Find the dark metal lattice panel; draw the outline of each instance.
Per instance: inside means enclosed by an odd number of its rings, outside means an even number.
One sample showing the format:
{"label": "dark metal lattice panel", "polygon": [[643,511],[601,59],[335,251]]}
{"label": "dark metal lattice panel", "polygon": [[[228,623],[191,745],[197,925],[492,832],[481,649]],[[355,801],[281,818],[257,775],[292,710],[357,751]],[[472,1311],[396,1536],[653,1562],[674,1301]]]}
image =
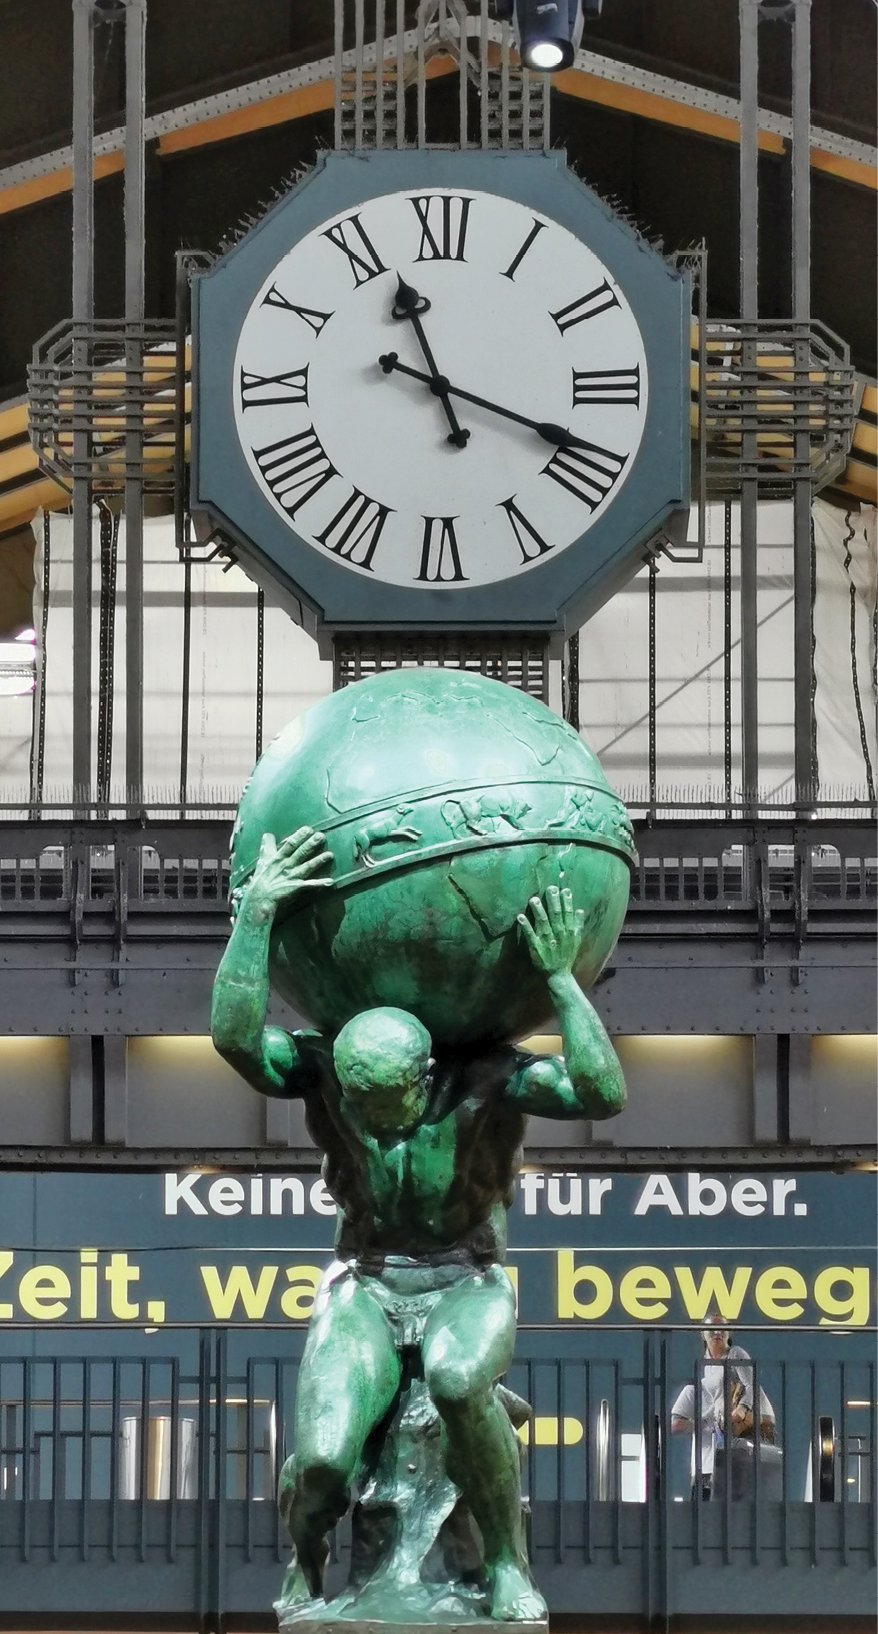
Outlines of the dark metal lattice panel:
{"label": "dark metal lattice panel", "polygon": [[547,640],[522,636],[464,635],[387,635],[366,633],[335,637],[333,645],[333,686],[335,690],[384,671],[409,667],[444,667],[480,673],[519,689],[547,703],[549,698],[549,657]]}

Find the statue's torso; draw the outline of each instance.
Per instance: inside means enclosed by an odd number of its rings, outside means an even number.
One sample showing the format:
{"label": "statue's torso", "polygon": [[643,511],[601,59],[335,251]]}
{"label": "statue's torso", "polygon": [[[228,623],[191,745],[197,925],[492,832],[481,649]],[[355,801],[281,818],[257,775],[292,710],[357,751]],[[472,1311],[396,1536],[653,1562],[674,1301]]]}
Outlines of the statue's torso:
{"label": "statue's torso", "polygon": [[339,1252],[359,1254],[433,1255],[458,1249],[486,1262],[503,1257],[505,1209],[509,1207],[526,1117],[501,1094],[522,1059],[515,1050],[505,1048],[479,1058],[437,1060],[429,1106],[417,1126],[401,1138],[379,1140],[350,1120],[342,1104],[329,1049],[313,1042],[314,1088],[306,1097],[306,1115],[311,1135],[324,1152],[324,1178],[340,1209]]}

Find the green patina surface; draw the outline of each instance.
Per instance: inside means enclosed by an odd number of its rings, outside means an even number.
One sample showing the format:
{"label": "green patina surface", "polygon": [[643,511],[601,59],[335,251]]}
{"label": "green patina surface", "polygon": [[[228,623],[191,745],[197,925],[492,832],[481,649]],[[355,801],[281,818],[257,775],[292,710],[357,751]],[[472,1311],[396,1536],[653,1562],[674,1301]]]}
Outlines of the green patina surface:
{"label": "green patina surface", "polygon": [[393,671],[327,697],[290,724],[265,753],[244,792],[234,836],[231,889],[237,894],[252,874],[266,830],[279,840],[304,825],[322,831],[333,860],[333,889],[279,920],[271,941],[271,972],[275,989],[322,1030],[335,1031],[360,1009],[397,1004],[419,1017],[436,1043],[481,1044],[531,1032],[547,1019],[546,986],[531,964],[515,920],[526,900],[554,885],[568,885],[585,916],[585,933],[574,972],[583,986],[591,986],[612,950],[627,904],[632,835],[626,811],[607,783],[596,758],[576,733],[535,699],[484,677],[443,670]]}
{"label": "green patina surface", "polygon": [[[515,1347],[514,1298],[504,1270],[505,1222],[527,1117],[605,1118],[621,1110],[626,1095],[618,1058],[582,987],[594,980],[614,944],[625,912],[632,841],[627,815],[580,738],[536,701],[482,677],[422,670],[388,674],[325,699],[286,730],[261,760],[242,800],[233,851],[234,927],[214,987],[212,1026],[216,1047],[254,1086],[266,1094],[300,1097],[338,1209],[337,1259],[318,1295],[298,1382],[292,1456],[281,1475],[280,1502],[295,1548],[277,1609],[283,1627],[341,1622],[456,1625],[492,1619],[529,1627],[545,1619],[545,1605],[528,1572],[521,1507],[518,1425],[527,1409],[500,1384]],[[328,1603],[323,1592],[327,1534],[347,1509],[358,1486],[349,1585]],[[317,1030],[293,1034],[265,1022],[271,984],[310,1018]],[[555,1013],[564,1053],[536,1058],[511,1041]]]}

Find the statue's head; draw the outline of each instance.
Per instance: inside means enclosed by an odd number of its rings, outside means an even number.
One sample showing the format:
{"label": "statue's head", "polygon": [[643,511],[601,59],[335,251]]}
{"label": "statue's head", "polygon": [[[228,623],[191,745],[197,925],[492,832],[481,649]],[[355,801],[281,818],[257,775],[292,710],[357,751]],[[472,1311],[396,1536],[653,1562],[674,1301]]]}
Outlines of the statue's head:
{"label": "statue's head", "polygon": [[335,1069],[343,1096],[364,1128],[377,1135],[401,1134],[413,1126],[424,1113],[428,1100],[432,1067],[430,1034],[417,1019],[401,1008],[381,1007],[365,1011],[352,1018],[337,1035],[333,1050]]}

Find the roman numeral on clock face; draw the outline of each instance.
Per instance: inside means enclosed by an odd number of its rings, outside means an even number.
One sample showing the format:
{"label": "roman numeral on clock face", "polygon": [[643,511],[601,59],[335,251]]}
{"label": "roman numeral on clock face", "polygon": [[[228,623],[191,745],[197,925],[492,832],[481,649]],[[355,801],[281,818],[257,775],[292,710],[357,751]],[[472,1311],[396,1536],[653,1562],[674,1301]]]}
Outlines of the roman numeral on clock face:
{"label": "roman numeral on clock face", "polygon": [[241,369],[240,388],[242,410],[255,406],[308,404],[308,366],[302,369],[275,376],[265,377]]}
{"label": "roman numeral on clock face", "polygon": [[355,488],[323,531],[314,536],[326,547],[340,557],[370,571],[373,557],[387,518],[392,513],[390,508],[365,496],[359,489]]}
{"label": "roman numeral on clock face", "polygon": [[593,404],[632,404],[638,408],[640,401],[640,372],[638,364],[634,369],[594,371],[572,371],[573,381],[573,406]]}
{"label": "roman numeral on clock face", "polygon": [[435,583],[466,582],[461,564],[454,526],[457,517],[425,517],[420,568],[417,581]]}
{"label": "roman numeral on clock face", "polygon": [[359,213],[355,213],[322,233],[327,240],[342,251],[347,258],[354,278],[356,288],[388,270],[380,260],[360,221]]}
{"label": "roman numeral on clock face", "polygon": [[316,335],[320,334],[325,325],[334,314],[327,313],[294,304],[281,293],[275,283],[261,301],[263,306],[274,306],[290,312],[302,319],[313,331]]}
{"label": "roman numeral on clock face", "polygon": [[558,449],[541,473],[548,475],[586,505],[591,512],[595,511],[611,490],[628,460],[628,455],[621,456],[597,445],[587,444],[583,446],[571,446]]}
{"label": "roman numeral on clock face", "polygon": [[268,487],[282,508],[292,517],[332,478],[338,474],[328,458],[312,426],[295,436],[280,440],[261,449],[253,451],[259,469]]}
{"label": "roman numeral on clock face", "polygon": [[421,227],[421,239],[416,261],[438,260],[436,259],[465,261],[465,243],[469,210],[472,200],[454,195],[434,194],[410,198]]}
{"label": "roman numeral on clock face", "polygon": [[611,308],[620,304],[608,281],[604,280],[599,286],[550,315],[561,333],[585,320],[590,319]]}
{"label": "roman numeral on clock face", "polygon": [[501,276],[513,280],[516,271],[531,247],[540,231],[544,229],[545,223],[534,221],[533,227],[510,264]]}
{"label": "roman numeral on clock face", "polygon": [[515,494],[498,506],[506,512],[521,552],[522,563],[526,563],[548,553],[551,548],[515,503]]}

